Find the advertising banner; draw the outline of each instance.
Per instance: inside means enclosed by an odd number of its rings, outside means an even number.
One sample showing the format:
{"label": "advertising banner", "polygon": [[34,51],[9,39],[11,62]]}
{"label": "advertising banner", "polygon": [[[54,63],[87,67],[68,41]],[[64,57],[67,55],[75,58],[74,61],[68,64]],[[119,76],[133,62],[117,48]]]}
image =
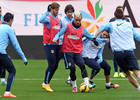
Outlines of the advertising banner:
{"label": "advertising banner", "polygon": [[58,17],[61,18],[64,16],[65,16],[64,10],[66,6],[66,5],[70,4],[74,6],[75,10],[76,11],[80,11],[82,14],[83,19],[82,20],[82,25],[84,25],[90,33],[95,32],[96,32],[99,27],[104,24],[108,23],[111,18],[114,17],[114,12],[117,6],[123,6],[124,8],[124,14],[128,19],[129,17],[130,22],[135,28],[138,32],[139,34],[140,32],[140,16],[139,12],[140,6],[140,1],[138,0],[70,0],[72,1],[68,0],[0,0],[0,5],[2,9],[2,15],[3,15],[7,12],[14,14],[14,21],[12,26],[15,30],[17,36],[43,35],[43,26],[40,22],[39,24],[39,19],[43,13],[45,13],[47,9],[47,6],[53,2],[56,2],[60,4],[60,8]]}

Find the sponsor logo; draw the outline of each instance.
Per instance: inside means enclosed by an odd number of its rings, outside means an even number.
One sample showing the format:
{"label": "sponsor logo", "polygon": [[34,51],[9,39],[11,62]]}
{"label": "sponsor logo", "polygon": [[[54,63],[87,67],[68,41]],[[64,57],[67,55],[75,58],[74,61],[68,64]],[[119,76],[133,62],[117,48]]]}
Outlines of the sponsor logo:
{"label": "sponsor logo", "polygon": [[121,23],[119,24],[116,25],[119,26],[123,24],[124,23]]}
{"label": "sponsor logo", "polygon": [[71,39],[77,40],[81,38],[79,37],[73,36],[71,35],[66,36]]}
{"label": "sponsor logo", "polygon": [[60,29],[60,26],[54,26],[51,28],[56,29]]}

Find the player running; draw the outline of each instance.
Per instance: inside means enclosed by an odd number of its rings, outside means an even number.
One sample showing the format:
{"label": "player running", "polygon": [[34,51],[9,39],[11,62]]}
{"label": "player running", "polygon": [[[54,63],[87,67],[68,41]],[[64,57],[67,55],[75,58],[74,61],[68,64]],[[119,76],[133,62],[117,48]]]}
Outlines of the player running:
{"label": "player running", "polygon": [[89,83],[92,84],[93,84],[93,79],[99,72],[101,68],[104,69],[104,73],[106,81],[106,89],[114,88],[118,88],[120,86],[117,84],[112,84],[110,81],[110,74],[111,66],[107,63],[105,59],[103,59],[102,55],[104,47],[107,41],[108,43],[109,41],[109,39],[107,39],[109,35],[109,32],[108,31],[104,31],[100,34],[102,35],[99,35],[97,39],[98,41],[98,46],[97,46],[90,40],[86,38],[83,39],[83,52],[82,52],[85,63],[88,67],[92,68],[92,71],[89,78]]}
{"label": "player running", "polygon": [[24,64],[27,65],[27,60],[19,45],[18,41],[15,34],[14,29],[10,26],[12,25],[14,16],[10,13],[6,13],[4,16],[4,22],[3,22],[1,26],[0,24],[0,66],[3,66],[9,73],[8,77],[7,82],[6,90],[4,94],[4,97],[8,97],[15,98],[16,96],[11,93],[11,89],[13,84],[16,72],[16,70],[11,60],[11,59],[6,52],[6,49],[10,41],[11,41],[14,47],[18,53],[24,61]]}
{"label": "player running", "polygon": [[89,84],[89,80],[88,76],[84,63],[84,61],[81,54],[83,50],[83,48],[82,35],[83,35],[90,39],[91,40],[93,40],[92,36],[90,35],[86,29],[87,28],[85,28],[81,25],[82,15],[80,12],[76,12],[74,16],[74,20],[73,22],[66,25],[61,31],[56,34],[54,39],[53,40],[54,43],[56,43],[56,42],[63,33],[64,35],[63,43],[62,45],[62,49],[61,49],[64,54],[65,65],[66,69],[70,69],[70,76],[72,81],[73,91],[74,92],[78,92],[77,89],[76,79],[75,68],[75,63],[81,70],[82,77],[84,81],[85,82]]}

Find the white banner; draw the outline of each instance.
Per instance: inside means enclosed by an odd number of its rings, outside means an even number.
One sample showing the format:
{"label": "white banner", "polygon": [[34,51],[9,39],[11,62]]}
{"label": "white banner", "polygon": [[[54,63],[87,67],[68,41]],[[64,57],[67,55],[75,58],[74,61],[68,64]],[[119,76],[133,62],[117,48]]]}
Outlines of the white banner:
{"label": "white banner", "polygon": [[[59,18],[65,16],[64,9],[67,4],[70,4],[74,6],[75,10],[75,11],[79,11],[82,12],[83,17],[82,21],[82,25],[84,25],[87,29],[90,32],[94,32],[102,25],[109,22],[110,19],[114,16],[114,12],[117,6],[124,6],[125,8],[124,13],[130,20],[132,24],[140,34],[140,16],[139,12],[140,6],[140,1],[138,0],[95,0],[76,0],[72,1],[62,0],[58,0],[54,2],[56,2],[60,4]],[[13,13],[14,15],[14,21],[12,27],[15,29],[16,35],[43,35],[43,28],[42,24],[39,23],[39,19],[43,13],[45,13],[46,10],[48,5],[54,1],[42,0],[0,0],[0,5],[2,8],[2,13],[3,15],[7,12]]]}

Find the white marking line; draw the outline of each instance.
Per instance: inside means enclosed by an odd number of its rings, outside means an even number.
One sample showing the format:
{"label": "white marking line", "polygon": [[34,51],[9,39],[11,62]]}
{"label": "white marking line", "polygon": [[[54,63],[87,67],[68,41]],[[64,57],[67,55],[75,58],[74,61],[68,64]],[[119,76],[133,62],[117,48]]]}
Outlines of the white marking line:
{"label": "white marking line", "polygon": [[[126,78],[110,78],[110,80],[129,80]],[[45,80],[43,79],[14,79],[17,80],[24,80],[22,81],[27,80]],[[105,78],[95,78],[92,80],[105,80]],[[51,79],[54,80],[67,80],[65,79]],[[79,80],[83,80],[81,79],[76,79]]]}

